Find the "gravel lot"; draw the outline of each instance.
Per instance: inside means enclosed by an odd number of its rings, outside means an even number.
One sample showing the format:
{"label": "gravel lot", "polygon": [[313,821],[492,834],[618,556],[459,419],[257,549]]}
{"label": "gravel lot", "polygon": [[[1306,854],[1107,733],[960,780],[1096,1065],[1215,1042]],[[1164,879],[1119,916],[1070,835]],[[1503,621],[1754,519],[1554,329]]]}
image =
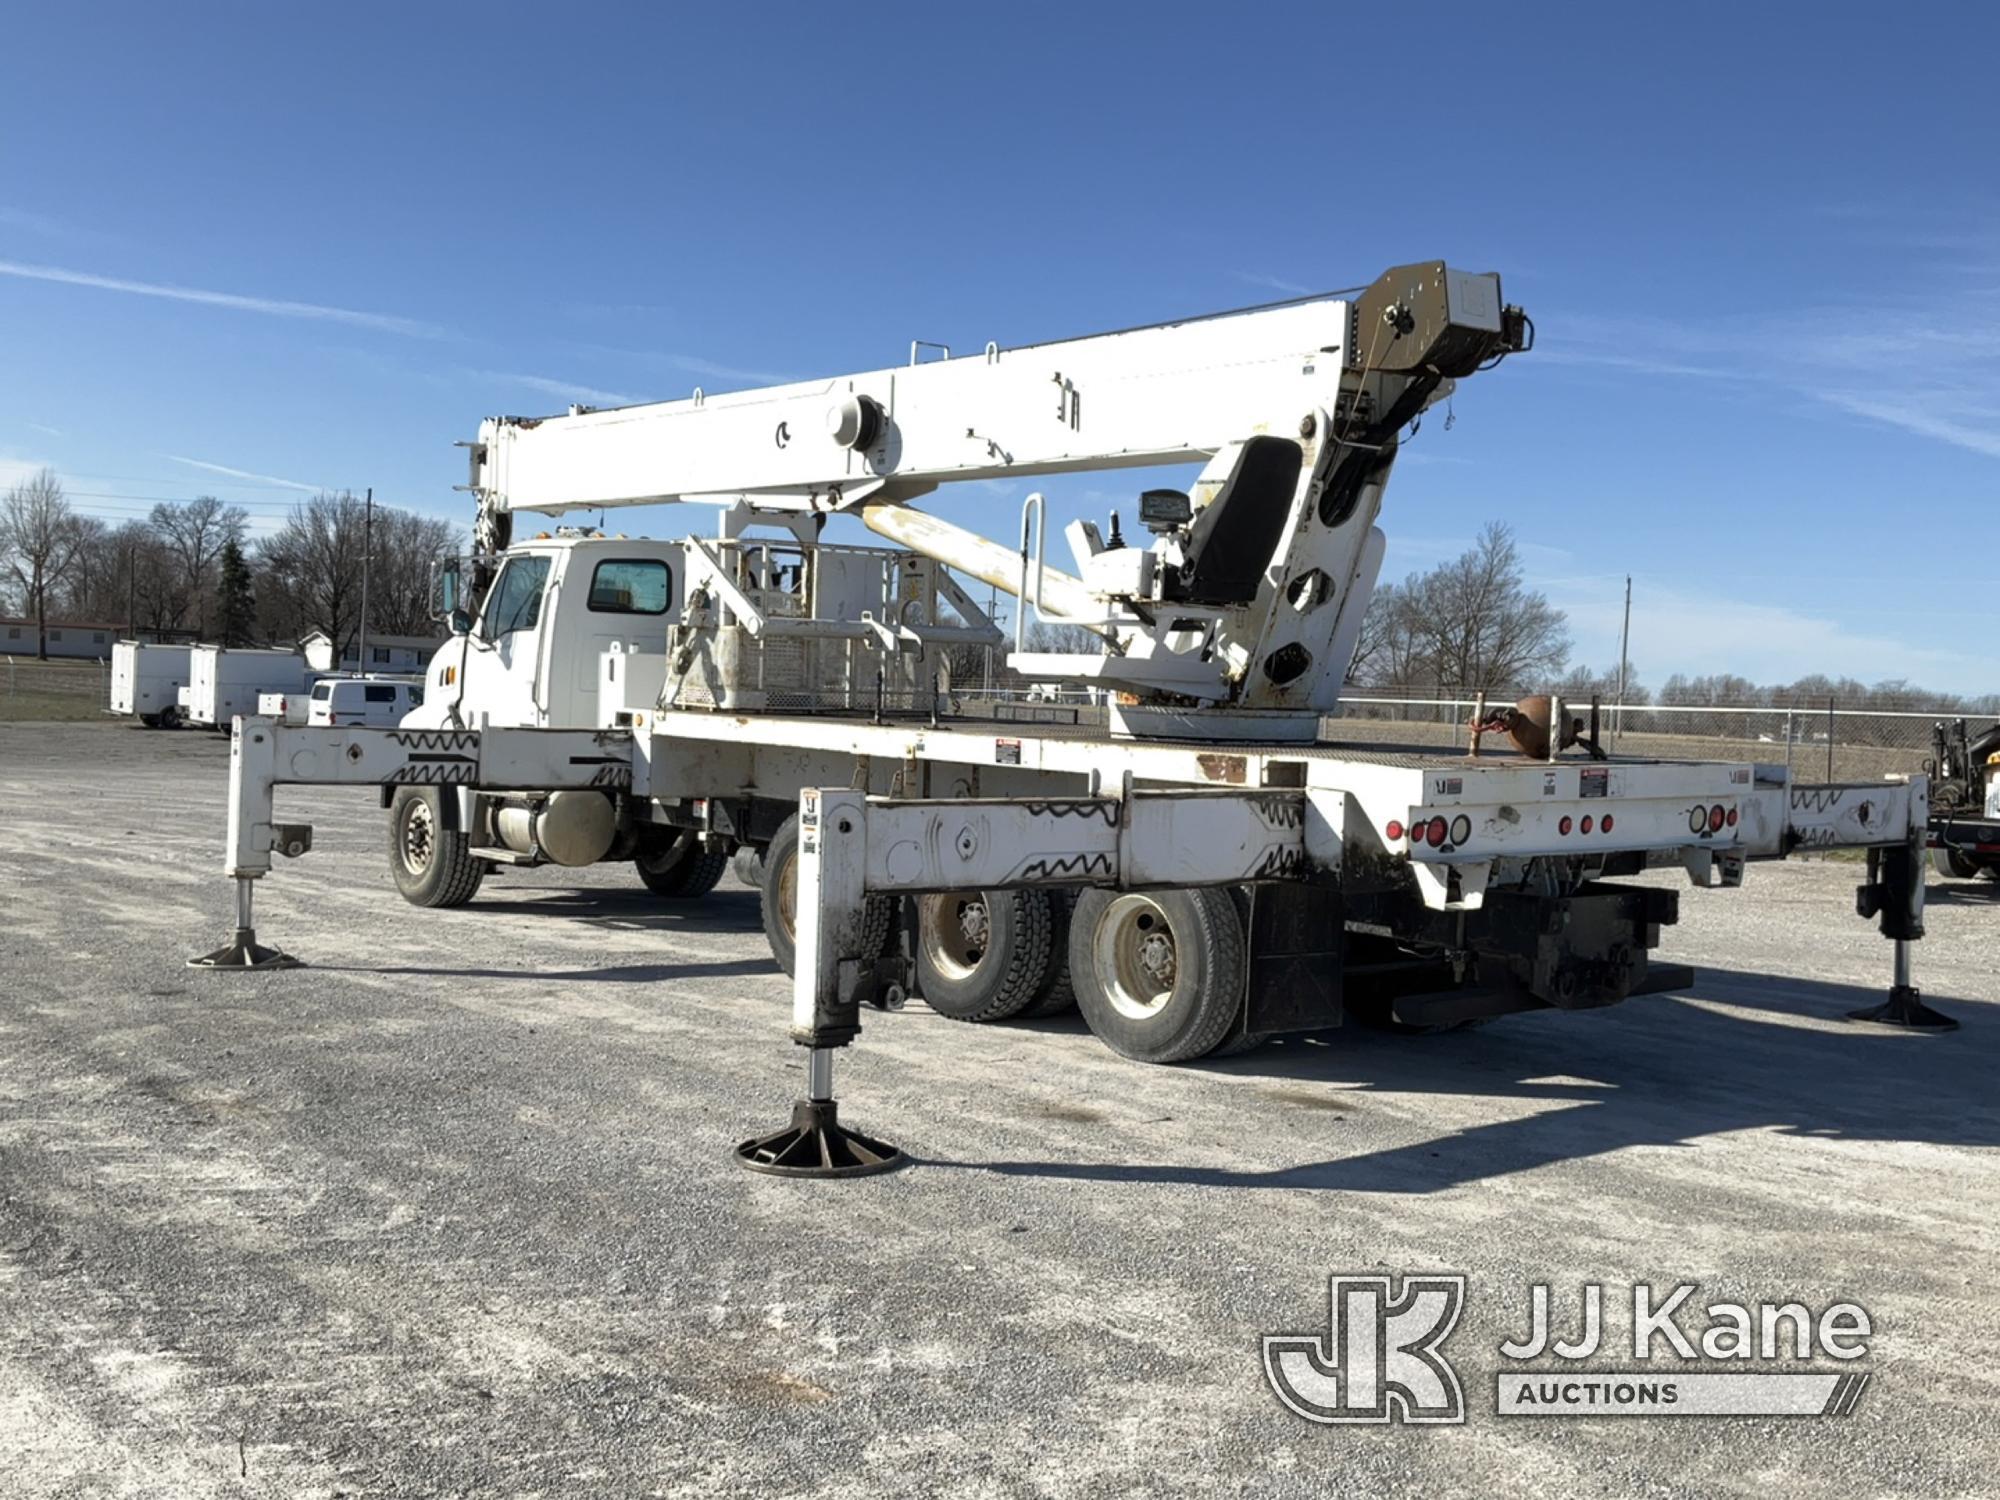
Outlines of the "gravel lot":
{"label": "gravel lot", "polygon": [[[804,1072],[751,894],[735,884],[678,911],[651,900],[625,871],[508,873],[462,913],[418,912],[396,898],[383,862],[383,817],[366,791],[280,792],[279,815],[313,821],[319,847],[259,885],[259,932],[313,964],[290,974],[191,973],[182,960],[227,936],[230,891],[220,873],[226,742],[105,725],[0,725],[0,1490],[9,1496],[954,1494],[1990,1495],[1996,1492],[1998,1140],[2000,893],[1989,883],[1936,890],[1918,980],[1966,1029],[1930,1038],[1840,1024],[1887,981],[1889,946],[1851,913],[1852,863],[1756,867],[1744,892],[1688,892],[1664,954],[1700,966],[1693,993],[1419,1039],[1336,1031],[1213,1065],[1151,1070],[1117,1060],[1071,1022],[967,1029],[922,1010],[872,1020],[838,1072],[847,1117],[921,1158],[905,1173],[853,1183],[795,1183],[747,1175],[727,1160],[732,1142],[782,1123]],[[1498,1342],[1522,1328],[1529,1284],[1550,1281],[1567,1308],[1590,1279],[1618,1306],[1631,1282],[1699,1281],[1706,1296],[1860,1302],[1875,1316],[1867,1398],[1847,1420],[1521,1420],[1492,1414]],[[1466,1272],[1471,1293],[1449,1346],[1472,1406],[1463,1428],[1313,1427],[1283,1411],[1262,1379],[1259,1334],[1325,1329],[1328,1272]]]}

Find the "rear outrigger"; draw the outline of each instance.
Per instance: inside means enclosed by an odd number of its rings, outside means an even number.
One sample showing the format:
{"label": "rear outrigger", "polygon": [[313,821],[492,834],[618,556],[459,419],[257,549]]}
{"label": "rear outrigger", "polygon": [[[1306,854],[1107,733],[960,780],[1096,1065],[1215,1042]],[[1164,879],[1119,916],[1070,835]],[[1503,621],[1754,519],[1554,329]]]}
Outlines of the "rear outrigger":
{"label": "rear outrigger", "polygon": [[[310,846],[309,830],[273,822],[273,787],[293,782],[373,784],[390,812],[390,866],[408,900],[461,905],[498,866],[625,860],[664,899],[702,896],[737,852],[759,884],[773,953],[795,975],[794,1039],[813,1050],[808,1095],[787,1132],[744,1145],[744,1164],[767,1170],[880,1170],[895,1154],[841,1132],[831,1105],[831,1051],[857,1036],[862,1005],[893,1009],[915,993],[943,1014],[974,1023],[1077,1006],[1101,1041],[1135,1060],[1176,1063],[1355,1018],[1429,1030],[1530,1008],[1584,1009],[1690,983],[1690,971],[1651,959],[1675,893],[1623,880],[1653,866],[1681,867],[1697,885],[1739,886],[1749,861],[1841,845],[1870,851],[1859,906],[1895,944],[1895,983],[1874,1021],[1947,1027],[1909,984],[1909,944],[1922,935],[1926,780],[1799,787],[1784,766],[1604,756],[1580,710],[1524,699],[1516,720],[1541,719],[1540,754],[1472,736],[1462,751],[1324,740],[1383,557],[1382,499],[1402,431],[1459,381],[1532,346],[1532,325],[1491,277],[1428,263],[1396,268],[1360,292],[732,395],[485,424],[471,450],[478,553],[439,579],[452,638],[430,664],[425,705],[395,730],[313,729],[242,719],[232,757],[231,854],[243,929],[216,966],[259,967],[247,893],[277,850]],[[952,485],[1185,461],[1204,463],[1193,489],[1136,496],[1143,547],[1079,521],[1066,530],[1074,571],[1047,564],[1040,495],[1028,496],[1011,549],[910,503]],[[1010,722],[940,678],[945,651],[986,646],[1031,681],[1091,687],[1108,705],[1105,726]],[[566,529],[516,539],[515,516],[667,502],[713,503],[721,520],[713,535],[652,542]],[[1089,653],[1028,651],[1029,614],[1091,632]],[[1012,650],[960,577],[1019,596]],[[891,545],[859,547],[822,539],[830,517],[855,517]]]}

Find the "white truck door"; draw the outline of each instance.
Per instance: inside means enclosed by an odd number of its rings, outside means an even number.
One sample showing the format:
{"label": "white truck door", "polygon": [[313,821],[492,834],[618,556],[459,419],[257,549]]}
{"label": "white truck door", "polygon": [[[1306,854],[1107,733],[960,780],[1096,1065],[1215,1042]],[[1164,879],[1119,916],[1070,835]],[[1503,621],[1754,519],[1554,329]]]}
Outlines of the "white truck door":
{"label": "white truck door", "polygon": [[548,553],[520,553],[509,557],[489,593],[465,666],[466,680],[462,714],[474,726],[539,727],[549,725],[543,682],[550,673],[543,626],[555,613],[545,609],[553,560]]}

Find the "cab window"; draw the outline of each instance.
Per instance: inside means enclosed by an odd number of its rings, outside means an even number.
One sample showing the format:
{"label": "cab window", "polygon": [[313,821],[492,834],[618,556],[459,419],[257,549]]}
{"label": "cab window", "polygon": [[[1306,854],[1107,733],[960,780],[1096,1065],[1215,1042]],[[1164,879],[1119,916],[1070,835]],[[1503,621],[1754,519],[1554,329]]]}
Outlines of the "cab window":
{"label": "cab window", "polygon": [[396,699],[396,688],[392,685],[368,685],[364,692],[365,701],[372,703],[394,703]]}
{"label": "cab window", "polygon": [[671,596],[671,575],[666,563],[658,560],[631,560],[613,559],[598,563],[593,572],[587,607],[593,612],[657,615],[667,612]]}
{"label": "cab window", "polygon": [[496,584],[485,614],[484,634],[489,641],[515,631],[534,629],[537,625],[544,589],[550,569],[550,559],[545,556],[518,556],[509,560]]}

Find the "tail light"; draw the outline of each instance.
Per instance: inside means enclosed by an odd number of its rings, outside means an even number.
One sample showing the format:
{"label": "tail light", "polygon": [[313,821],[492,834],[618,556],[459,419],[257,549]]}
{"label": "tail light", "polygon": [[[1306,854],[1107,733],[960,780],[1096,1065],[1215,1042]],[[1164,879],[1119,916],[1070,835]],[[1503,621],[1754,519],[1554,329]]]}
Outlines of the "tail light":
{"label": "tail light", "polygon": [[1399,841],[1404,837],[1405,828],[1401,821],[1392,819],[1385,825],[1384,832],[1387,839],[1391,842]]}
{"label": "tail light", "polygon": [[1450,830],[1450,837],[1453,844],[1462,846],[1469,839],[1471,831],[1471,824],[1468,816],[1461,814],[1453,820]]}
{"label": "tail light", "polygon": [[1434,846],[1441,848],[1446,842],[1449,830],[1445,819],[1441,816],[1434,816],[1427,825],[1427,834],[1429,842]]}
{"label": "tail light", "polygon": [[1602,832],[1608,834],[1612,831],[1614,824],[1613,814],[1607,813],[1602,816],[1599,826]]}
{"label": "tail light", "polygon": [[1690,832],[1697,834],[1704,832],[1708,826],[1708,810],[1706,806],[1697,803],[1691,810],[1689,817],[1689,824]]}
{"label": "tail light", "polygon": [[1574,826],[1572,818],[1565,814],[1559,819],[1558,831],[1561,836],[1568,836],[1572,831]]}
{"label": "tail light", "polygon": [[1586,815],[1582,818],[1581,825],[1581,832],[1586,835],[1590,834],[1593,830],[1594,822],[1592,815]]}
{"label": "tail light", "polygon": [[1734,828],[1738,822],[1738,812],[1735,808],[1731,808],[1727,811],[1725,819],[1727,826]]}
{"label": "tail light", "polygon": [[1718,832],[1724,827],[1727,816],[1725,808],[1718,803],[1709,810],[1708,819],[1708,828],[1710,832]]}

